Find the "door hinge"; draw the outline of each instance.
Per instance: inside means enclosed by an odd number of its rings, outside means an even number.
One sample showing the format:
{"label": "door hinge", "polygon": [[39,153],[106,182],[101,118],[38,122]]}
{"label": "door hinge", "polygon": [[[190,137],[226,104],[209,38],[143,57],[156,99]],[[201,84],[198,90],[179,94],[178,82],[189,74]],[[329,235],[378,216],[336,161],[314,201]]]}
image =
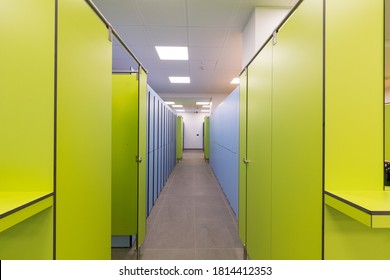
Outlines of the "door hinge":
{"label": "door hinge", "polygon": [[250,161],[248,159],[244,158],[243,157],[243,162],[244,164],[248,164]]}
{"label": "door hinge", "polygon": [[141,163],[142,161],[142,157],[138,156],[136,156],[136,161],[137,163]]}
{"label": "door hinge", "polygon": [[272,38],[273,42],[273,45],[276,45],[277,41],[277,31],[276,30],[274,31],[272,37],[273,35],[273,40]]}
{"label": "door hinge", "polygon": [[111,43],[112,41],[113,34],[112,27],[110,24],[108,27],[108,39]]}

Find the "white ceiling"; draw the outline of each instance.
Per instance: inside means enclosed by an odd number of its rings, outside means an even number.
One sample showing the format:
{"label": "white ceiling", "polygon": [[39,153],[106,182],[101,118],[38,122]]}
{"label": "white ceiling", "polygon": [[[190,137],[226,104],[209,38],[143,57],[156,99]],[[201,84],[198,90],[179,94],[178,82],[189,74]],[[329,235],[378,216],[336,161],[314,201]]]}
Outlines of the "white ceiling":
{"label": "white ceiling", "polygon": [[[166,96],[170,94],[188,99],[196,99],[197,95],[210,96],[217,94],[228,94],[237,86],[229,84],[231,80],[239,74],[242,69],[242,31],[256,6],[279,7],[292,7],[298,0],[93,0],[94,3],[113,26],[120,36],[148,71],[148,84],[159,94]],[[189,50],[189,61],[160,61],[154,47],[158,45],[163,46],[187,46]],[[136,65],[118,43],[114,41],[113,52],[113,70],[128,70],[131,66],[136,69]],[[168,76],[190,76],[192,84],[170,84]]]}

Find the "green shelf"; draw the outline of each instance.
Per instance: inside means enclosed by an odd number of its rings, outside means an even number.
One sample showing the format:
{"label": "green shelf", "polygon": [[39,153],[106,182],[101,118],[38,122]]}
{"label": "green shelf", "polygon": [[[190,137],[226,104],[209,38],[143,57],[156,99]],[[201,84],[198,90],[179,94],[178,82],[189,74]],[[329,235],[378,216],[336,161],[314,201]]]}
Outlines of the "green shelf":
{"label": "green shelf", "polygon": [[15,225],[50,207],[53,205],[53,192],[0,192],[0,233]]}
{"label": "green shelf", "polygon": [[325,191],[325,203],[331,207],[360,222],[371,228],[390,228],[390,192],[380,190],[376,191]]}

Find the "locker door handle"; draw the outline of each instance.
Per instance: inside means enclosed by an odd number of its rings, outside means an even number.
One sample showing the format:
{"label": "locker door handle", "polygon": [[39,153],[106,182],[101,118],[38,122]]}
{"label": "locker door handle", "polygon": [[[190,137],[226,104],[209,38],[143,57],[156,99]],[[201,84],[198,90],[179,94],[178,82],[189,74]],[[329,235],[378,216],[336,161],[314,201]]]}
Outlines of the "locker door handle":
{"label": "locker door handle", "polygon": [[250,161],[248,159],[244,158],[243,157],[243,162],[244,164],[248,164]]}

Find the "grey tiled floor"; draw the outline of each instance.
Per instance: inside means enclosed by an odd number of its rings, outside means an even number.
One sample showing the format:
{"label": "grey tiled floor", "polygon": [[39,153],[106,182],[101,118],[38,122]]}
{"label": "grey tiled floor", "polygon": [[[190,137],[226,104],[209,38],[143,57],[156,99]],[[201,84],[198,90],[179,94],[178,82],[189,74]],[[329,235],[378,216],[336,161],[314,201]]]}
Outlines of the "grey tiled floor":
{"label": "grey tiled floor", "polygon": [[[238,236],[238,230],[237,221],[209,165],[203,158],[203,151],[185,151],[182,160],[178,163],[163,189],[147,220],[147,233],[145,241],[141,248],[141,259],[149,260],[154,259],[187,260],[244,259],[244,253],[243,246]],[[136,254],[133,249],[112,249],[112,259],[136,259]]]}

